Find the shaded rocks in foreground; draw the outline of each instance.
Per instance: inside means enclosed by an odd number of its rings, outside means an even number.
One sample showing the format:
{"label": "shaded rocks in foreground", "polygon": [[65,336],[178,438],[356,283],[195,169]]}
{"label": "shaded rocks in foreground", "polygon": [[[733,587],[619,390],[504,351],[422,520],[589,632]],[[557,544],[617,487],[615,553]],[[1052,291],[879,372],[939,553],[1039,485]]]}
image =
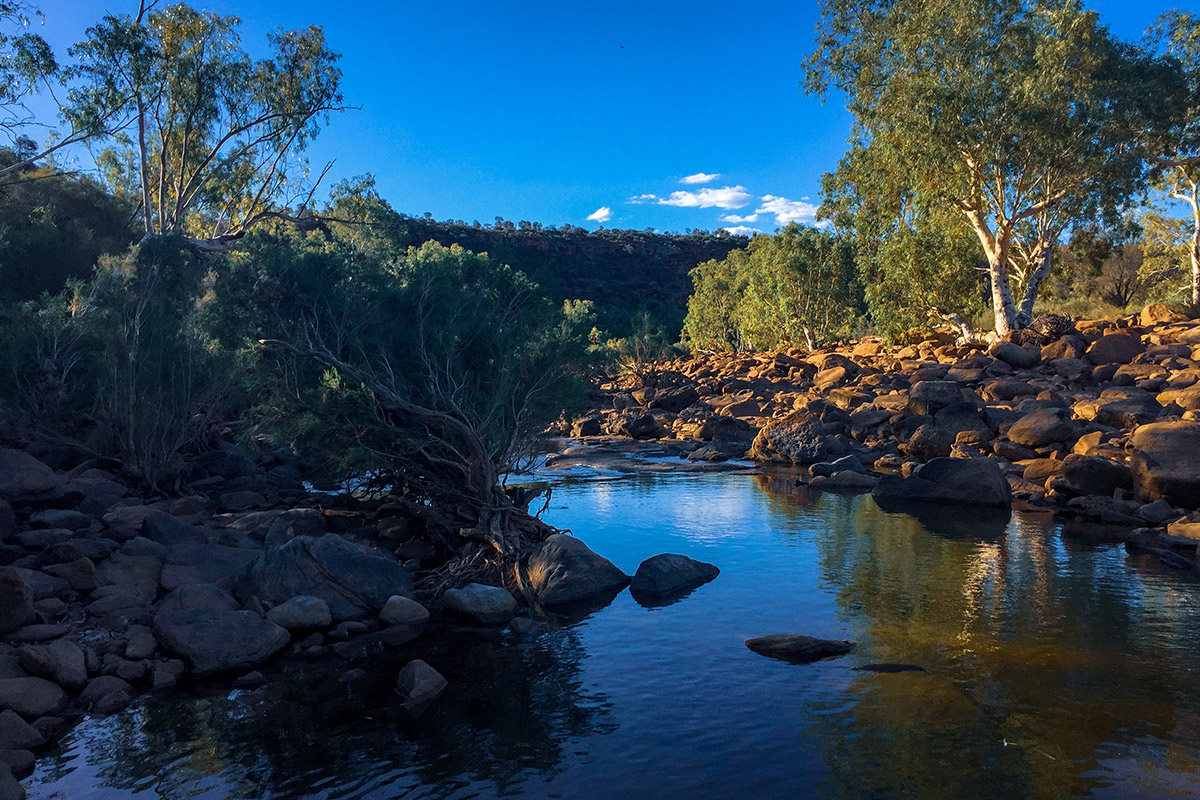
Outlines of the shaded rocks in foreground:
{"label": "shaded rocks in foreground", "polygon": [[760,655],[794,664],[804,664],[845,655],[853,650],[855,643],[844,640],[830,640],[795,634],[777,634],[748,639],[745,644],[750,650]]}
{"label": "shaded rocks in foreground", "polygon": [[154,619],[154,632],[165,649],[186,659],[197,676],[202,676],[250,670],[262,664],[286,646],[291,638],[286,629],[249,611],[241,610],[191,609],[187,610],[160,612]]}
{"label": "shaded rocks in foreground", "polygon": [[410,714],[418,715],[425,711],[429,706],[444,690],[448,684],[445,678],[435,669],[423,660],[415,659],[407,664],[401,671],[397,679],[396,690],[402,699],[404,707]]}
{"label": "shaded rocks in foreground", "polygon": [[539,549],[530,557],[524,577],[528,587],[541,605],[548,608],[559,607],[609,600],[629,584],[630,579],[610,561],[591,550],[581,539],[565,534],[556,534],[548,537]]}
{"label": "shaded rocks in foreground", "polygon": [[630,591],[636,600],[644,604],[655,604],[679,597],[716,578],[720,571],[715,565],[695,560],[683,555],[670,553],[657,555],[643,561],[639,566],[630,583]]}
{"label": "shaded rocks in foreground", "polygon": [[934,459],[917,467],[909,477],[883,476],[871,494],[878,499],[891,502],[950,504],[1000,508],[1010,508],[1012,495],[1009,483],[999,465],[989,459],[968,459],[945,457]]}

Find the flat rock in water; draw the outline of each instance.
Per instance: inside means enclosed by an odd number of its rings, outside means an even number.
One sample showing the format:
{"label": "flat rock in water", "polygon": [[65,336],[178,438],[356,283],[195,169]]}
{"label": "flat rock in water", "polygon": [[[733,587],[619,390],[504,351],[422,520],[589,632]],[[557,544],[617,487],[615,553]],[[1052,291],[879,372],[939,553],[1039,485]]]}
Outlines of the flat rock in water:
{"label": "flat rock in water", "polygon": [[654,556],[642,562],[638,568],[630,583],[630,591],[637,599],[662,600],[690,591],[716,578],[720,571],[716,566],[692,559],[684,555],[667,553]]}
{"label": "flat rock in water", "polygon": [[846,640],[830,640],[794,634],[776,634],[746,640],[746,646],[757,654],[794,664],[805,664],[824,659],[847,655],[854,647],[854,643]]}
{"label": "flat rock in water", "polygon": [[245,602],[254,597],[273,607],[300,595],[312,595],[326,601],[335,622],[373,617],[380,611],[389,598],[395,595],[412,596],[412,585],[410,575],[399,563],[369,548],[352,543],[334,533],[318,538],[298,536],[284,544],[264,551],[237,574],[234,580],[235,593]]}

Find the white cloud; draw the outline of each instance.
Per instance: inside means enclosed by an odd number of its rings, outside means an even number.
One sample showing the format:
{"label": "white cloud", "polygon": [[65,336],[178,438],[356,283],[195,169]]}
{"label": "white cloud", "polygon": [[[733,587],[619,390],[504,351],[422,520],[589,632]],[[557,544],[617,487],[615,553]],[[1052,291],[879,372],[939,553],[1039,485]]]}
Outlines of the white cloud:
{"label": "white cloud", "polygon": [[587,220],[602,223],[609,221],[612,217],[612,212],[610,207],[602,207],[586,217]]}
{"label": "white cloud", "polygon": [[720,177],[720,174],[698,173],[686,176],[680,180],[680,183],[687,184],[699,184],[708,183]]}
{"label": "white cloud", "polygon": [[655,202],[659,200],[658,196],[654,194],[643,194],[632,197],[628,202],[634,204],[643,204]]}
{"label": "white cloud", "polygon": [[746,226],[734,226],[724,228],[725,231],[736,236],[746,236],[750,237],[762,233],[762,231],[758,229]]}
{"label": "white cloud", "polygon": [[717,207],[727,209],[734,209],[744,207],[753,199],[743,186],[739,186],[715,188],[705,188],[696,192],[680,191],[672,192],[669,197],[659,199],[658,204],[680,207],[693,207],[704,208]]}
{"label": "white cloud", "polygon": [[766,195],[761,198],[762,202],[761,206],[755,211],[755,215],[762,214],[773,214],[778,225],[782,226],[792,222],[798,222],[811,225],[815,223],[818,206],[808,202],[790,200],[786,198],[772,195]]}
{"label": "white cloud", "polygon": [[720,219],[726,222],[736,223],[757,222],[760,214],[756,212],[745,216],[740,216],[732,214],[722,215]]}

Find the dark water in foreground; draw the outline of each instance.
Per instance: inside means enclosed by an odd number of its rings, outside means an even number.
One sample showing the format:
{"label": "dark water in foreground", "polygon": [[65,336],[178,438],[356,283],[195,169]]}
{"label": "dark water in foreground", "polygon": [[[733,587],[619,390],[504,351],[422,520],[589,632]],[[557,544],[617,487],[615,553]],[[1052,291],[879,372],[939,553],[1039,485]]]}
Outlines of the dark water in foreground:
{"label": "dark water in foreground", "polygon": [[[367,665],[369,674],[345,684],[329,669],[297,668],[262,690],[159,699],[111,718],[85,721],[64,741],[62,756],[42,762],[30,788],[30,798],[382,798],[555,797],[570,798],[1147,797],[1200,795],[1200,584],[1131,557],[1119,546],[1080,539],[1039,516],[1019,514],[1005,524],[966,510],[923,521],[880,510],[870,498],[790,492],[787,479],[709,474],[570,484],[556,489],[549,522],[571,529],[628,572],[655,552],[681,552],[721,566],[721,577],[674,605],[644,609],[626,593],[585,620],[543,626],[524,636],[462,633],[416,648],[452,681],[438,705],[418,722],[402,720],[390,688],[405,655]],[[850,638],[860,644],[845,658],[800,667],[768,660],[745,649],[745,638],[779,632]],[[921,665],[928,671],[881,674],[851,670],[878,661]]]}

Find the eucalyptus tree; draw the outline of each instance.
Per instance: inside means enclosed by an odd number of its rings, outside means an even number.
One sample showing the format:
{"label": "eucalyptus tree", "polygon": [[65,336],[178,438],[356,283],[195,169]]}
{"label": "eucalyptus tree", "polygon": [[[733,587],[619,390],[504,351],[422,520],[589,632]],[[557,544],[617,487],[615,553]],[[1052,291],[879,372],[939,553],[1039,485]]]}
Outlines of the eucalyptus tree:
{"label": "eucalyptus tree", "polygon": [[344,109],[338,54],[330,49],[319,26],[270,34],[271,55],[257,60],[244,51],[238,32],[239,18],[194,9],[182,3],[157,8],[157,2],[142,1],[135,15],[108,15],[87,30],[87,39],[69,49],[76,62],[66,73],[73,86],[63,116],[77,126],[104,115],[125,114],[130,122],[114,140],[128,155],[130,182],[136,187],[146,236],[181,235],[192,249],[199,252],[228,249],[258,223],[273,217],[301,218],[309,214],[314,184],[308,182],[303,152],[332,112]]}
{"label": "eucalyptus tree", "polygon": [[1054,245],[1073,220],[1113,212],[1142,188],[1146,169],[1139,144],[1147,127],[1161,116],[1166,85],[1162,63],[1114,39],[1076,0],[1052,3],[1041,0],[824,0],[816,50],[806,61],[806,89],[823,96],[842,91],[855,118],[849,152],[827,184],[858,197],[862,212],[888,216],[908,202],[953,215],[977,238],[987,263],[996,332],[1003,336],[1029,324],[1039,289],[1049,273]]}
{"label": "eucalyptus tree", "polygon": [[1176,10],[1162,15],[1150,31],[1150,42],[1177,60],[1185,85],[1177,103],[1172,127],[1157,143],[1157,151],[1154,155],[1157,177],[1169,196],[1186,204],[1190,208],[1191,232],[1189,252],[1191,271],[1191,303],[1200,306],[1200,15]]}

